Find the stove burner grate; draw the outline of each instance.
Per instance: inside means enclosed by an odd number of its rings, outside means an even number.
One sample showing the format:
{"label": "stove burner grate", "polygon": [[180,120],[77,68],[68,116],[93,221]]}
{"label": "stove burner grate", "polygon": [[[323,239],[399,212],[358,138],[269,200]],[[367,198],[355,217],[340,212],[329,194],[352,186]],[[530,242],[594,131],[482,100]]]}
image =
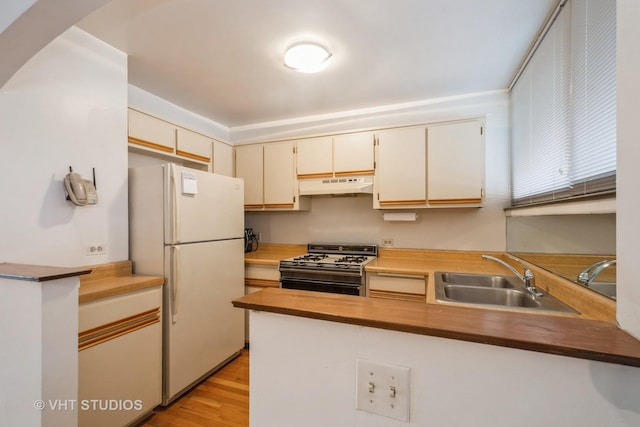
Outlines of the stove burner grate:
{"label": "stove burner grate", "polygon": [[359,264],[367,260],[367,257],[363,256],[359,256],[347,255],[335,260],[335,263],[348,263]]}
{"label": "stove burner grate", "polygon": [[320,261],[328,257],[328,255],[326,254],[307,254],[305,255],[293,258],[294,261]]}

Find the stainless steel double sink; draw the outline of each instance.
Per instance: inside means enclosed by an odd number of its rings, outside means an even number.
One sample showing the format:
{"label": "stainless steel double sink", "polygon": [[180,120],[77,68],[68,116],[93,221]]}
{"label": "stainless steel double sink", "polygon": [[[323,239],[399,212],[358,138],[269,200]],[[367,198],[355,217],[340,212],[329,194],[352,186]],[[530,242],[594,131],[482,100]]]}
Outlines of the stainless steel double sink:
{"label": "stainless steel double sink", "polygon": [[435,276],[435,287],[436,299],[443,302],[458,303],[483,306],[530,310],[579,314],[578,312],[546,292],[542,292],[543,296],[535,297],[524,289],[521,280],[513,276],[444,272],[436,271]]}

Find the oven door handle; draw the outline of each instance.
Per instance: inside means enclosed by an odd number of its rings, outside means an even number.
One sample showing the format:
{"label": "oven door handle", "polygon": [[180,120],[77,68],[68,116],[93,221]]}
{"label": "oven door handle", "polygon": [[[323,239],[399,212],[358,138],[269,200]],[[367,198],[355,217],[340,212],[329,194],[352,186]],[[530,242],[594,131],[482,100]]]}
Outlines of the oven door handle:
{"label": "oven door handle", "polygon": [[[361,277],[363,275],[359,272],[355,272],[342,270],[338,269],[332,270],[317,270],[307,269],[285,268],[280,268],[280,272],[281,276],[282,276],[288,272],[303,273],[307,273],[327,275],[335,275],[336,273],[345,276]],[[296,276],[296,281],[298,278]]]}

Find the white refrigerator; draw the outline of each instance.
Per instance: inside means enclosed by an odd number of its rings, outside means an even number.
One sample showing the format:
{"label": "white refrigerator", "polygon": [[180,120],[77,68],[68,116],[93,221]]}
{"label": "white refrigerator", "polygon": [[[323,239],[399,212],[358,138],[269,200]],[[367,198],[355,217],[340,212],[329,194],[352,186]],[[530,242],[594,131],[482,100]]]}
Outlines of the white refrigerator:
{"label": "white refrigerator", "polygon": [[165,280],[163,292],[163,405],[167,405],[193,385],[239,353],[244,345],[244,312],[232,306],[231,300],[244,295],[244,241],[243,180],[200,171],[172,164],[129,168],[129,204],[130,254],[135,274],[163,276]]}

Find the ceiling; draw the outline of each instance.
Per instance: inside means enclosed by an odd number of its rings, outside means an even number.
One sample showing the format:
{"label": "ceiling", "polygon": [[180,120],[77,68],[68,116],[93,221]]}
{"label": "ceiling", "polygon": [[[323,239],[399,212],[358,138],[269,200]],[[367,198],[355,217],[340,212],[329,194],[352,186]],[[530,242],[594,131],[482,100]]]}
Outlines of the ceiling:
{"label": "ceiling", "polygon": [[[308,116],[312,116],[506,88],[557,0],[183,0],[114,0],[76,25],[129,55],[129,83],[230,128]],[[299,74],[283,66],[282,55],[287,47],[304,39],[324,44],[333,54],[329,67],[320,74]]]}

